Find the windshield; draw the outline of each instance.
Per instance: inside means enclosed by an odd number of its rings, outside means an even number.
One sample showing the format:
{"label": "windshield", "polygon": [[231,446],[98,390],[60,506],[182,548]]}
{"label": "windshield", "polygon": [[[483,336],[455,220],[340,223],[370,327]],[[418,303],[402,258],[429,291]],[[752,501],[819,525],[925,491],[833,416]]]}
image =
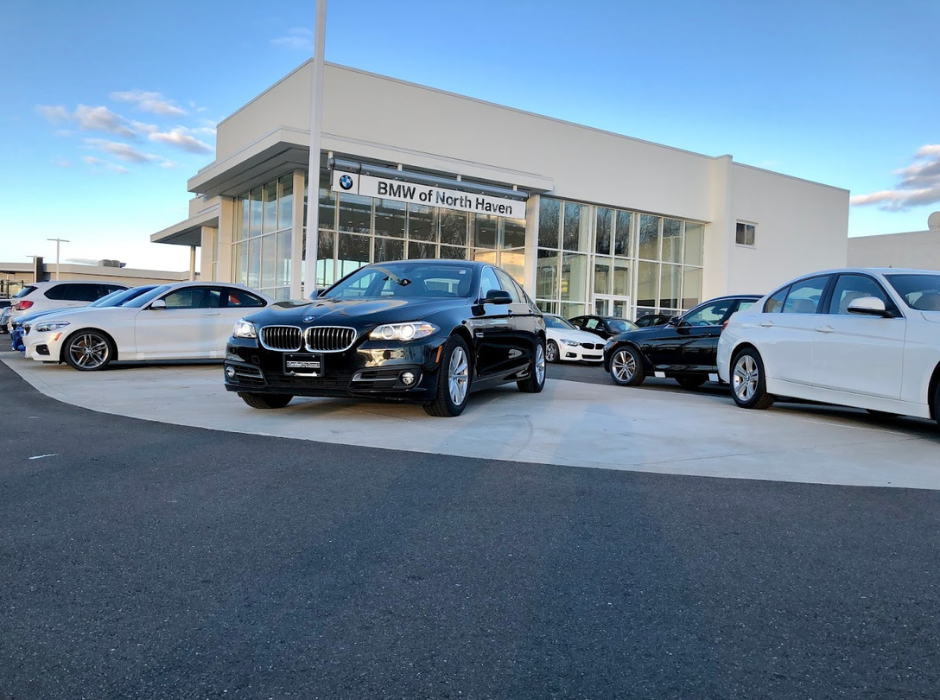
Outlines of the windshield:
{"label": "windshield", "polygon": [[367,266],[360,269],[324,292],[321,298],[345,300],[355,299],[460,298],[470,297],[474,269],[469,266],[449,264],[436,264],[432,261],[406,262],[408,261]]}
{"label": "windshield", "polygon": [[25,286],[12,297],[15,299],[20,298],[25,296],[36,290],[38,288],[35,286]]}
{"label": "windshield", "polygon": [[940,274],[885,274],[886,278],[909,307],[914,309],[926,311],[940,311]]}
{"label": "windshield", "polygon": [[579,330],[567,320],[560,317],[559,316],[545,315],[544,319],[547,327],[559,329],[572,330]]}
{"label": "windshield", "polygon": [[124,307],[141,308],[154,299],[171,289],[171,285],[161,285],[123,304]]}
{"label": "windshield", "polygon": [[110,307],[123,306],[129,301],[153,289],[154,285],[138,287],[128,289],[124,289],[113,292],[90,304],[89,307]]}
{"label": "windshield", "polygon": [[635,324],[629,321],[620,319],[606,319],[608,327],[613,331],[618,333],[636,329],[638,328]]}

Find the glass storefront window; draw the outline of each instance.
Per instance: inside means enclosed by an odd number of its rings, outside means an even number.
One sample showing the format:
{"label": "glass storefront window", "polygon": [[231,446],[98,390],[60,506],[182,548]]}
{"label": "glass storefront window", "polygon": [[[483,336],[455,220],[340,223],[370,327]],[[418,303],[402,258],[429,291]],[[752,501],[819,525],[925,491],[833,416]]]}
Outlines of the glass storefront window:
{"label": "glass storefront window", "polygon": [[525,244],[525,220],[505,218],[500,218],[502,233],[501,240],[501,247],[505,249],[514,248],[524,248]]}
{"label": "glass storefront window", "polygon": [[466,248],[462,247],[441,244],[440,249],[440,257],[443,259],[449,259],[466,260]]}
{"label": "glass storefront window", "polygon": [[378,263],[387,261],[404,260],[404,240],[398,239],[375,237],[373,240],[373,262]]}
{"label": "glass storefront window", "polygon": [[339,198],[338,230],[342,232],[370,234],[371,230],[372,197],[342,193]]}
{"label": "glass storefront window", "polygon": [[275,278],[275,273],[277,262],[276,248],[277,236],[266,236],[261,238],[261,275],[260,280],[257,286],[260,288],[276,287]]}
{"label": "glass storefront window", "polygon": [[611,251],[611,230],[613,215],[613,211],[607,208],[597,207],[595,235],[595,252],[600,255],[610,255]]}
{"label": "glass storefront window", "polygon": [[245,240],[249,237],[250,203],[248,198],[244,198],[241,203],[241,206],[236,206],[236,214],[237,218],[236,227],[236,231],[238,234],[238,240]]}
{"label": "glass storefront window", "polygon": [[261,201],[262,193],[261,188],[256,188],[250,192],[249,196],[250,202],[250,215],[249,236],[256,236],[262,233],[263,206]]}
{"label": "glass storefront window", "polygon": [[589,206],[568,202],[564,202],[564,217],[563,248],[566,250],[586,252],[590,250]]}
{"label": "glass storefront window", "polygon": [[536,296],[541,299],[555,299],[558,295],[559,255],[557,251],[539,248],[537,255],[536,284]]}
{"label": "glass storefront window", "polygon": [[261,250],[261,238],[253,238],[248,241],[247,256],[248,260],[247,277],[246,285],[256,289],[260,288]]}
{"label": "glass storefront window", "polygon": [[496,249],[497,245],[497,217],[493,215],[475,214],[473,227],[474,231],[473,243],[474,247],[479,248]]}
{"label": "glass storefront window", "polygon": [[523,247],[517,249],[505,250],[501,251],[499,261],[499,266],[511,275],[520,285],[524,285],[525,259],[525,251]]}
{"label": "glass storefront window", "polygon": [[468,214],[460,211],[442,209],[440,215],[440,227],[441,243],[446,245],[467,246]]}
{"label": "glass storefront window", "polygon": [[366,236],[343,233],[338,233],[338,254],[337,258],[338,274],[341,277],[369,263],[370,259],[370,237]]}
{"label": "glass storefront window", "polygon": [[332,285],[337,279],[334,266],[335,238],[337,234],[332,231],[320,230],[318,237],[317,276],[317,286],[321,288]]}
{"label": "glass storefront window", "polygon": [[264,185],[262,189],[263,205],[263,222],[262,233],[270,233],[277,230],[277,182],[273,181]]}
{"label": "glass storefront window", "polygon": [[[321,229],[335,230],[336,224],[336,194],[331,192],[329,178],[321,178],[319,186],[318,219],[318,227]],[[306,225],[306,208],[304,214],[304,225]]]}
{"label": "glass storefront window", "polygon": [[487,249],[473,249],[471,259],[475,261],[488,263],[493,265],[497,265],[497,255],[496,251]]}
{"label": "glass storefront window", "polygon": [[279,187],[278,210],[278,229],[288,229],[293,227],[293,173],[281,177],[278,182]]}
{"label": "glass storefront window", "polygon": [[698,268],[684,267],[683,272],[682,294],[683,296],[682,307],[686,309],[692,308],[702,301],[701,297],[703,273],[702,268]]}
{"label": "glass storefront window", "polygon": [[611,276],[610,278],[611,264],[611,258],[606,258],[596,257],[594,265],[594,280],[593,289],[595,294],[602,294],[606,295],[610,294]]}
{"label": "glass storefront window", "polygon": [[663,263],[661,267],[660,284],[660,294],[659,307],[663,308],[674,309],[679,306],[680,283],[681,266],[673,265]]}
{"label": "glass storefront window", "polygon": [[671,262],[680,263],[682,260],[682,222],[677,219],[663,219],[662,242],[662,260],[665,262]]}
{"label": "glass storefront window", "polygon": [[631,227],[633,219],[633,213],[624,211],[617,211],[616,218],[615,235],[614,254],[620,256],[631,256]]}
{"label": "glass storefront window", "polygon": [[685,237],[684,264],[691,265],[701,266],[703,262],[704,232],[704,224],[687,222],[685,228]]}
{"label": "glass storefront window", "polygon": [[630,272],[631,265],[628,260],[614,258],[613,288],[612,293],[617,296],[632,297],[631,277]]}
{"label": "glass storefront window", "polygon": [[376,236],[384,236],[398,238],[404,238],[405,232],[405,203],[393,200],[375,199],[375,219],[374,232]]}
{"label": "glass storefront window", "polygon": [[561,209],[561,201],[542,196],[540,199],[539,210],[538,245],[541,247],[557,249],[559,246],[559,240]]}
{"label": "glass storefront window", "polygon": [[639,245],[638,258],[648,260],[659,260],[659,235],[661,218],[656,216],[646,215],[641,215],[640,220]]}
{"label": "glass storefront window", "polygon": [[277,234],[277,248],[275,270],[275,285],[278,287],[289,287],[291,278],[292,242],[292,230],[284,230]]}
{"label": "glass storefront window", "polygon": [[659,276],[659,263],[640,261],[637,265],[637,305],[645,307],[655,308],[657,304]]}
{"label": "glass storefront window", "polygon": [[408,245],[408,259],[431,259],[438,258],[437,244],[433,243],[417,241],[411,240]]}
{"label": "glass storefront window", "polygon": [[[438,209],[434,207],[417,204],[408,204],[408,236],[412,241],[416,240],[433,242],[437,242],[437,215]],[[414,257],[410,253],[408,257]]]}
{"label": "glass storefront window", "polygon": [[560,299],[584,302],[586,297],[588,278],[588,256],[584,254],[564,252],[562,257]]}

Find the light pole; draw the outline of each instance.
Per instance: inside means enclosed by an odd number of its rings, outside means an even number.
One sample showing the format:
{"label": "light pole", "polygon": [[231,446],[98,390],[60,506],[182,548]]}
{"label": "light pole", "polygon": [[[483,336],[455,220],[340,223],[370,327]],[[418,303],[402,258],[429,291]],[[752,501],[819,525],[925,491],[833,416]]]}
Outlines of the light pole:
{"label": "light pole", "polygon": [[320,147],[322,124],[322,97],[324,62],[324,54],[327,0],[315,0],[316,16],[312,82],[311,87],[311,101],[307,201],[306,240],[305,253],[306,265],[304,277],[304,293],[308,298],[317,290],[317,267],[319,211]]}
{"label": "light pole", "polygon": [[47,240],[56,242],[56,263],[55,278],[57,282],[59,280],[60,266],[60,244],[63,242],[71,242],[67,239],[55,238],[48,238]]}

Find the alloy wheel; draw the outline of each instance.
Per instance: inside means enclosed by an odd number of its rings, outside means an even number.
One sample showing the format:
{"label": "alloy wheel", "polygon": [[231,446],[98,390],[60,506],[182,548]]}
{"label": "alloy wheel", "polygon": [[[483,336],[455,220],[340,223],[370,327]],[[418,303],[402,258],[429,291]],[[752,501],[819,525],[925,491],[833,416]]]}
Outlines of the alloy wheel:
{"label": "alloy wheel", "polygon": [[76,365],[84,369],[97,369],[107,363],[110,353],[110,349],[106,340],[97,334],[86,333],[79,336],[70,343],[68,351],[70,357]]}
{"label": "alloy wheel", "polygon": [[454,349],[449,362],[448,376],[449,392],[451,400],[456,407],[462,405],[466,398],[468,389],[469,377],[469,367],[467,356],[462,347],[457,346]]}
{"label": "alloy wheel", "polygon": [[624,349],[616,352],[612,359],[611,364],[612,371],[618,380],[625,383],[629,381],[633,377],[636,372],[636,362],[633,354]]}
{"label": "alloy wheel", "polygon": [[542,343],[538,343],[536,347],[535,368],[536,378],[539,384],[543,383],[545,379],[546,369],[546,358]]}
{"label": "alloy wheel", "polygon": [[743,354],[738,360],[735,365],[732,379],[733,389],[738,399],[743,402],[750,401],[756,392],[759,380],[759,371],[756,363],[753,357],[749,354]]}

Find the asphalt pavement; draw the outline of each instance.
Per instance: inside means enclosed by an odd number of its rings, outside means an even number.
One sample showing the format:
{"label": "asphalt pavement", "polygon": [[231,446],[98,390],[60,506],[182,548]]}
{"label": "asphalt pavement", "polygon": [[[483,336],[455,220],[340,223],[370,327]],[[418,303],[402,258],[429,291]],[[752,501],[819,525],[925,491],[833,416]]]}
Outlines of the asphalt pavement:
{"label": "asphalt pavement", "polygon": [[940,692],[940,584],[940,492],[831,486],[664,475],[519,463],[377,449],[189,428],[98,413],[48,399],[0,363],[4,434],[0,459],[0,695],[8,700],[107,698],[936,698]]}

